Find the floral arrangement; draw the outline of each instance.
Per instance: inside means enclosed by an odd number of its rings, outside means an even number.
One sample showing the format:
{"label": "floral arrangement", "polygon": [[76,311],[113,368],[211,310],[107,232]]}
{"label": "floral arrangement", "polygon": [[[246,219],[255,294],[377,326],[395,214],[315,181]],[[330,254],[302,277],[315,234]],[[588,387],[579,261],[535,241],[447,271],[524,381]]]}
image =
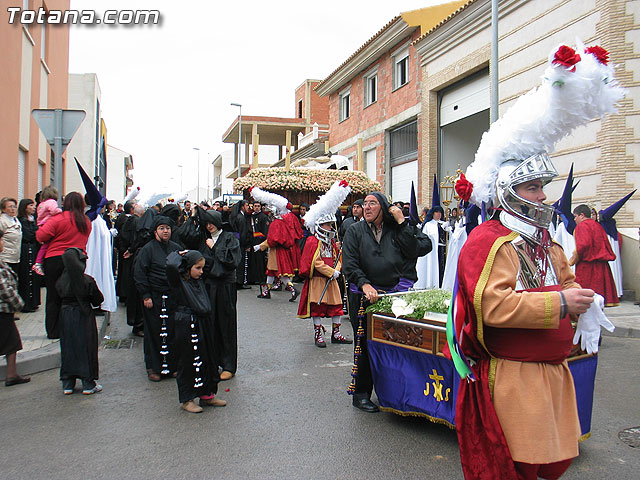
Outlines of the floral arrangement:
{"label": "floral arrangement", "polygon": [[276,168],[262,168],[252,169],[244,176],[234,181],[234,189],[243,191],[255,186],[262,189],[271,190],[311,191],[324,192],[328,191],[335,181],[347,181],[353,193],[365,195],[373,191],[381,191],[381,183],[369,179],[365,173],[360,171],[338,170],[320,170],[304,168],[292,168],[288,171],[283,167]]}
{"label": "floral arrangement", "polygon": [[432,312],[444,314],[448,312],[451,296],[449,291],[438,289],[415,292],[408,292],[404,294],[388,296],[380,298],[376,303],[369,306],[366,310],[367,313],[382,313],[393,314],[398,317],[402,316],[415,319],[422,319],[427,312]]}

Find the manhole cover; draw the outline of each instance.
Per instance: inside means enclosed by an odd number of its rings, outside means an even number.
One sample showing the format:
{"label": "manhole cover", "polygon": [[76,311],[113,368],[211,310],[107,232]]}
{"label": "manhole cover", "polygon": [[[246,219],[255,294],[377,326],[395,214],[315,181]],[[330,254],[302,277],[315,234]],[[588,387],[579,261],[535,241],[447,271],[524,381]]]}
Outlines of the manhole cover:
{"label": "manhole cover", "polygon": [[137,343],[136,338],[128,338],[126,339],[113,339],[105,340],[103,344],[104,349],[130,349],[134,347]]}
{"label": "manhole cover", "polygon": [[620,432],[619,435],[620,440],[632,447],[636,448],[640,448],[640,426],[634,427],[626,429]]}

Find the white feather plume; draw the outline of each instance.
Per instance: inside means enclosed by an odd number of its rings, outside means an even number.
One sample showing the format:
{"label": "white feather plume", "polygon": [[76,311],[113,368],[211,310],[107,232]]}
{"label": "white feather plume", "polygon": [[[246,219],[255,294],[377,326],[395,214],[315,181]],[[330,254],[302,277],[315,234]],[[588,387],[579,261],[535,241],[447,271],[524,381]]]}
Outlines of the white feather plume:
{"label": "white feather plume", "polygon": [[466,176],[473,186],[470,202],[480,205],[484,202],[488,204],[495,200],[495,185],[500,165],[509,159],[522,160],[542,152],[550,153],[558,141],[572,132],[575,128],[616,110],[616,104],[624,95],[625,91],[614,78],[613,66],[601,63],[592,53],[585,53],[584,47],[578,42],[578,53],[582,59],[575,66],[575,71],[562,65],[552,64],[557,48],[549,56],[549,64],[544,73],[541,85],[521,96],[511,108],[484,133],[472,164],[468,168]]}
{"label": "white feather plume", "polygon": [[338,208],[342,205],[347,197],[351,193],[351,188],[346,181],[336,181],[325,194],[319,197],[317,201],[310,208],[303,218],[306,227],[313,233],[315,232],[316,221],[325,214],[334,214]]}
{"label": "white feather plume", "polygon": [[254,199],[262,204],[270,205],[275,207],[278,214],[283,215],[288,211],[287,204],[289,203],[286,198],[274,193],[263,190],[258,187],[254,187],[250,189],[250,194]]}
{"label": "white feather plume", "polygon": [[140,187],[136,187],[125,197],[123,203],[125,203],[128,201],[130,201],[136,198],[140,192]]}

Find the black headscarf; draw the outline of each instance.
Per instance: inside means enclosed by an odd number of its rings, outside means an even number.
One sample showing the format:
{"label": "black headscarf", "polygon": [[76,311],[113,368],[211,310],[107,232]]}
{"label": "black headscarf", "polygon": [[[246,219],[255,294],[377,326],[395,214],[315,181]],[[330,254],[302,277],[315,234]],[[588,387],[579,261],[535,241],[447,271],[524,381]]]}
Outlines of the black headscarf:
{"label": "black headscarf", "polygon": [[197,263],[200,259],[204,258],[202,253],[196,250],[188,250],[183,256],[182,254],[182,259],[181,263],[179,267],[179,272],[182,274],[186,274],[190,271],[191,267]]}
{"label": "black headscarf", "polygon": [[177,224],[180,213],[180,209],[177,205],[169,203],[162,208],[160,214],[169,218],[173,220],[174,224]]}
{"label": "black headscarf", "polygon": [[369,195],[375,196],[379,203],[381,207],[381,211],[383,218],[383,223],[389,226],[397,226],[398,224],[396,221],[394,216],[389,212],[390,204],[386,196],[381,192],[371,192]]}
{"label": "black headscarf", "polygon": [[175,224],[169,217],[162,215],[157,215],[153,218],[152,231],[155,232],[160,225],[166,225],[173,229]]}
{"label": "black headscarf", "polygon": [[209,223],[215,225],[218,230],[222,230],[222,216],[220,212],[212,210],[206,211],[202,210],[200,214],[201,225],[206,228],[206,224]]}
{"label": "black headscarf", "polygon": [[[63,272],[56,284],[61,297],[75,297],[81,308],[85,310],[86,299],[83,300],[87,293],[86,284],[84,277],[84,273],[86,265],[87,256],[80,248],[68,248],[62,255],[62,260],[64,267]],[[84,314],[88,314],[87,310]]]}

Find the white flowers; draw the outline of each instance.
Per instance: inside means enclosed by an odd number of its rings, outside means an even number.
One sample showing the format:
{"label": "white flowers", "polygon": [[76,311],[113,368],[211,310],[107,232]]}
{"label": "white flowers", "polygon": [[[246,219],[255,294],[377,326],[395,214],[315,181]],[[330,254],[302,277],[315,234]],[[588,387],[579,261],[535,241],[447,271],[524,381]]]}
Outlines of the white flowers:
{"label": "white flowers", "polygon": [[393,313],[396,317],[404,316],[412,314],[414,311],[414,306],[410,305],[404,300],[400,298],[394,299],[392,304],[391,309]]}

